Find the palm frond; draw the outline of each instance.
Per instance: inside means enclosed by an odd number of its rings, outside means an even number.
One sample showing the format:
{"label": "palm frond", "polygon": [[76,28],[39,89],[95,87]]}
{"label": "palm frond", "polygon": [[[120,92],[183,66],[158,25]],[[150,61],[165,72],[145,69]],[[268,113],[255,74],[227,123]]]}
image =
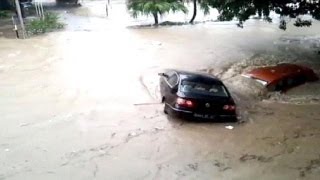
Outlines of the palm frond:
{"label": "palm frond", "polygon": [[127,0],[127,8],[133,17],[135,18],[139,15],[150,15],[156,13],[156,14],[163,15],[170,12],[170,11],[174,12],[181,11],[185,13],[189,12],[188,11],[182,1],[176,0]]}
{"label": "palm frond", "polygon": [[210,7],[207,1],[201,1],[200,4],[200,8],[203,12],[205,16],[206,15],[210,14]]}

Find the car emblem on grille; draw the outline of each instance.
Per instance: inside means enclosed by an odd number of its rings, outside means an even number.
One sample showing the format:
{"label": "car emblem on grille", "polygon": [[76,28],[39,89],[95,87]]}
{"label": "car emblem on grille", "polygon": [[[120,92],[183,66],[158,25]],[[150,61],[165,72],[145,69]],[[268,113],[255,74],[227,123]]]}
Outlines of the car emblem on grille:
{"label": "car emblem on grille", "polygon": [[207,103],[204,105],[208,108],[211,106],[209,105],[211,104]]}

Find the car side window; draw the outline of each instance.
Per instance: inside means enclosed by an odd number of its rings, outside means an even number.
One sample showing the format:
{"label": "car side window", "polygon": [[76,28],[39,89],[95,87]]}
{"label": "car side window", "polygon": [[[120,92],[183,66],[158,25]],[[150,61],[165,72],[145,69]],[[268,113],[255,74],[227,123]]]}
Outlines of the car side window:
{"label": "car side window", "polygon": [[176,73],[172,74],[171,76],[169,76],[168,80],[168,84],[172,87],[176,85],[178,82],[178,77]]}

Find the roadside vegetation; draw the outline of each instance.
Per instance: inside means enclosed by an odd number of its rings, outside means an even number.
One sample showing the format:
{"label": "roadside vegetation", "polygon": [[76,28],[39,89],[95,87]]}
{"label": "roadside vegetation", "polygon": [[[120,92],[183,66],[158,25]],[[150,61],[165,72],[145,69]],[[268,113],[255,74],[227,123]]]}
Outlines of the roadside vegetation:
{"label": "roadside vegetation", "polygon": [[56,30],[63,29],[65,25],[63,23],[59,22],[59,18],[58,14],[51,12],[47,12],[43,18],[38,18],[31,21],[27,24],[27,31],[30,35],[41,34],[52,31]]}
{"label": "roadside vegetation", "polygon": [[10,14],[11,12],[7,10],[0,10],[0,19],[3,19],[11,17],[10,16]]}
{"label": "roadside vegetation", "polygon": [[193,13],[189,23],[193,24],[197,15],[197,9],[201,9],[205,15],[210,13],[210,9],[217,9],[219,13],[218,20],[223,21],[239,20],[238,26],[243,28],[243,23],[251,17],[257,15],[268,22],[271,22],[270,13],[274,12],[280,16],[279,28],[286,31],[287,24],[291,19],[295,19],[294,25],[297,27],[312,26],[312,20],[308,19],[303,19],[302,16],[307,15],[311,16],[314,20],[320,20],[320,0],[312,0],[314,1],[304,0],[299,1],[293,0],[271,0],[267,1],[249,0],[225,1],[227,0],[127,0],[127,7],[133,17],[137,18],[139,16],[144,15],[148,16],[153,15],[155,21],[155,25],[159,24],[158,17],[170,12],[182,11],[187,14],[186,3],[193,3]]}
{"label": "roadside vegetation", "polygon": [[[126,0],[127,8],[133,17],[138,19],[138,16],[152,16],[154,19],[154,24],[157,25],[162,24],[159,21],[159,17],[169,13],[182,12],[186,14],[188,13],[188,9],[186,5],[191,4],[192,6],[192,15],[189,22],[190,24],[194,24],[199,10],[203,11],[205,15],[209,14],[211,9],[215,9],[219,12],[218,21],[225,21],[238,20],[238,26],[243,27],[244,22],[253,16],[257,16],[262,19],[268,22],[273,21],[269,14],[274,13],[279,15],[280,19],[279,28],[283,30],[287,29],[287,23],[293,19],[295,20],[293,24],[297,27],[307,27],[311,26],[313,20],[320,20],[320,0],[270,0],[266,1],[252,0],[234,0],[230,1],[222,0]],[[14,9],[13,1],[9,0],[0,0],[0,19],[8,17],[8,12],[4,10]],[[79,3],[79,0],[57,0],[58,3]],[[39,24],[47,24],[43,22],[38,23],[34,22],[32,26],[42,26]],[[305,18],[304,14],[314,18]],[[45,27],[40,29],[46,29]]]}

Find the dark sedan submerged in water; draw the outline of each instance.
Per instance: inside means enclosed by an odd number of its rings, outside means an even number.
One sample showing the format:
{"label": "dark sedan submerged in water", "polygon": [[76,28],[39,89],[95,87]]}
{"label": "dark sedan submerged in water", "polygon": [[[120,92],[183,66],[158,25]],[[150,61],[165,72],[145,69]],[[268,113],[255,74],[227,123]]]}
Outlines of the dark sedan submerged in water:
{"label": "dark sedan submerged in water", "polygon": [[187,118],[209,120],[219,120],[236,121],[236,106],[233,99],[224,84],[217,78],[208,74],[190,72],[174,70],[168,70],[163,73],[159,73],[160,79],[160,88],[162,100],[164,104],[164,111],[166,114],[178,116],[183,118]]}

